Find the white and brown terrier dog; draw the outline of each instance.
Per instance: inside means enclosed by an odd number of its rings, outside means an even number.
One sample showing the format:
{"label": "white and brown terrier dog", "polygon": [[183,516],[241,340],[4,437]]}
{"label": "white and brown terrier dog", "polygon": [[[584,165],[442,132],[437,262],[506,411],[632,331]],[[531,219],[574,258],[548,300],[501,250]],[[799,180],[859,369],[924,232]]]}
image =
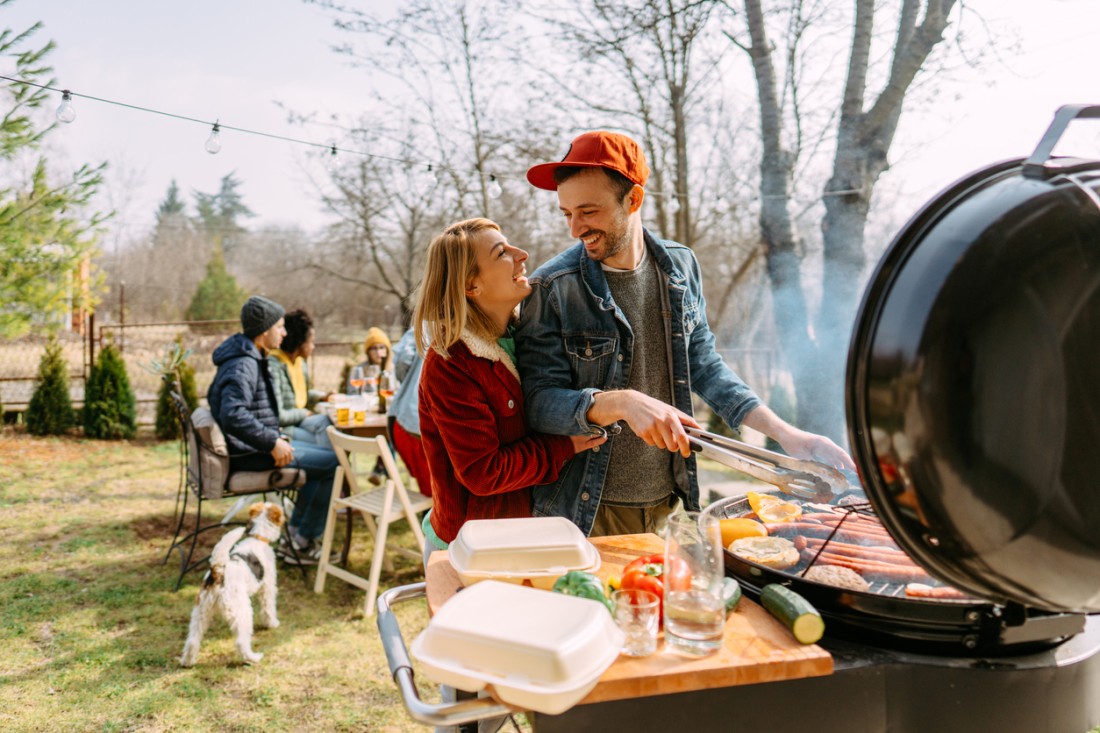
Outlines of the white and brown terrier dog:
{"label": "white and brown terrier dog", "polygon": [[252,651],[253,615],[251,596],[261,592],[260,623],[262,627],[275,628],[279,626],[276,611],[276,564],[272,543],[278,540],[284,520],[284,512],[278,504],[257,502],[250,506],[248,524],[228,532],[214,547],[210,561],[210,569],[204,578],[191,616],[189,632],[180,660],[182,667],[192,667],[196,662],[202,639],[219,608],[236,637],[236,647],[246,663],[260,662],[264,654]]}

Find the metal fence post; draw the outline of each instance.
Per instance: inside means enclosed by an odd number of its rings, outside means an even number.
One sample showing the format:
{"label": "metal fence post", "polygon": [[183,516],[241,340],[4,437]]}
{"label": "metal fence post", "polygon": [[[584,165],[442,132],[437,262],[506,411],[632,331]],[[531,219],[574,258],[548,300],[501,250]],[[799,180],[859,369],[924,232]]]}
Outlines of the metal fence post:
{"label": "metal fence post", "polygon": [[90,374],[90,370],[95,360],[96,343],[95,336],[95,315],[93,311],[88,318],[86,357],[84,376],[86,381]]}

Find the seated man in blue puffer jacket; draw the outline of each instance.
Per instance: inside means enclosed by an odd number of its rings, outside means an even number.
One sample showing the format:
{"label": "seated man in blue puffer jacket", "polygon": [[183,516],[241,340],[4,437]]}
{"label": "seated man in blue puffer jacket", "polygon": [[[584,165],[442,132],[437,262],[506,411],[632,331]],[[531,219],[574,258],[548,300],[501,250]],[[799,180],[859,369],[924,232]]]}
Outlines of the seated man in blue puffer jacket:
{"label": "seated man in blue puffer jacket", "polygon": [[266,356],[268,351],[279,346],[285,334],[283,306],[261,296],[252,296],[243,306],[241,312],[242,333],[234,334],[216,348],[212,356],[217,372],[208,393],[208,401],[212,414],[226,436],[232,470],[270,470],[277,467],[299,468],[305,471],[308,480],[300,490],[289,523],[291,536],[298,554],[284,553],[285,561],[314,564],[319,560],[320,543],[316,541],[323,534],[337,460],[334,451],[314,444],[290,440],[279,431],[274,389]]}

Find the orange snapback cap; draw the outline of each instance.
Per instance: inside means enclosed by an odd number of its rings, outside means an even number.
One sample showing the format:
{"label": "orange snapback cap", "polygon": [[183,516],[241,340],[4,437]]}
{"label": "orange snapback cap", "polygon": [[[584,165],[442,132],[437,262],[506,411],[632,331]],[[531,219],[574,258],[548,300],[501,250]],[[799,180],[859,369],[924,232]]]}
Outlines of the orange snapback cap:
{"label": "orange snapback cap", "polygon": [[568,151],[561,161],[536,165],[527,170],[527,179],[534,187],[553,191],[559,186],[554,179],[554,171],[560,167],[604,167],[617,171],[639,186],[644,186],[650,172],[643,153],[635,141],[624,135],[607,131],[592,131],[581,134],[573,140]]}

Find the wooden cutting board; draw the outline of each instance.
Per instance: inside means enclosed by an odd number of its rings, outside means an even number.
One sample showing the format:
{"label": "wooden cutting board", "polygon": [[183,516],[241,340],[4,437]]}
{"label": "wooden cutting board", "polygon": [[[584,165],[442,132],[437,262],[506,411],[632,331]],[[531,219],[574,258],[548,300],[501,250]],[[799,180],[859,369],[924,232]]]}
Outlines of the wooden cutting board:
{"label": "wooden cutting board", "polygon": [[[723,647],[716,653],[703,658],[688,657],[669,650],[664,645],[662,631],[657,654],[642,658],[619,657],[605,672],[597,685],[580,704],[825,675],[833,671],[832,655],[816,645],[802,645],[796,641],[788,630],[759,605],[744,597],[734,612],[727,616]],[[594,538],[590,540],[600,553],[603,562],[596,574],[605,580],[612,574],[620,575],[623,567],[637,557],[663,551],[663,541],[653,533]],[[429,612],[433,613],[463,587],[445,551],[433,553],[426,570],[426,588]]]}

